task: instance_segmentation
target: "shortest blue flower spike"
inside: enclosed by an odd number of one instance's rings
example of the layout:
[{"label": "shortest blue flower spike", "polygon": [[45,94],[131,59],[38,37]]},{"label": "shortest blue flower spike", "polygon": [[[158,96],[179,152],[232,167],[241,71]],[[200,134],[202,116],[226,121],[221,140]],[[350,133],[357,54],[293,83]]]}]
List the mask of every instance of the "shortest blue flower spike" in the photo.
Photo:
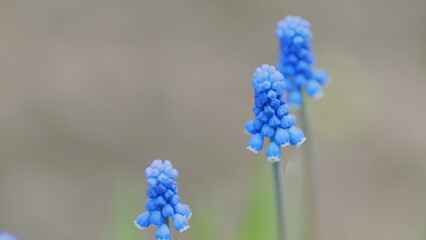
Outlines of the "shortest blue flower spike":
[{"label": "shortest blue flower spike", "polygon": [[165,224],[163,224],[157,229],[156,234],[156,239],[159,240],[169,240],[171,237],[170,231],[169,227]]},{"label": "shortest blue flower spike", "polygon": [[188,205],[180,203],[181,199],[178,195],[178,186],[176,181],[173,180],[179,176],[178,171],[172,167],[172,163],[168,160],[163,161],[158,159],[153,161],[153,163],[145,170],[144,174],[148,178],[147,183],[149,187],[146,191],[146,195],[150,198],[145,203],[146,212],[144,212],[137,217],[134,223],[138,228],[142,229],[151,225],[157,225],[156,240],[169,240],[171,237],[171,232],[168,224],[169,218],[172,218],[174,223],[175,228],[181,232],[189,228],[188,221],[192,214]]},{"label": "shortest blue flower spike", "polygon": [[7,231],[2,231],[4,232],[0,232],[0,240],[19,240],[18,238],[9,232]]},{"label": "shortest blue flower spike", "polygon": [[178,214],[177,214],[173,216],[173,223],[175,228],[181,233],[186,230],[190,227],[188,224],[187,218],[185,216]]}]

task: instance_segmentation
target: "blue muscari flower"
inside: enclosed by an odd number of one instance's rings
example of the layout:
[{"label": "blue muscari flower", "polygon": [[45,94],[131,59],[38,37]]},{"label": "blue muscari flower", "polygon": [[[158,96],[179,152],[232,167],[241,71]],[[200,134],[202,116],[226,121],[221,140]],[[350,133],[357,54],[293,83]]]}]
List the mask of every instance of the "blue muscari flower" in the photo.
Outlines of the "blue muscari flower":
[{"label": "blue muscari flower", "polygon": [[173,168],[172,163],[168,160],[154,160],[152,164],[145,170],[145,174],[149,188],[145,191],[149,199],[145,202],[146,212],[141,213],[135,220],[135,224],[138,228],[142,229],[151,225],[157,225],[156,240],[168,240],[171,238],[170,229],[167,223],[168,218],[172,217],[174,226],[178,231],[182,232],[189,228],[188,221],[192,214],[192,213],[188,205],[180,203],[180,198],[177,194],[178,192],[178,188],[177,184],[174,180],[179,174],[177,170]]},{"label": "blue muscari flower", "polygon": [[312,34],[310,30],[310,23],[298,16],[288,16],[277,23],[276,36],[279,41],[279,46],[280,52],[277,65],[277,69],[284,75],[286,84],[287,100],[292,106],[299,107],[303,101],[302,94],[302,89],[304,89],[307,95],[315,99],[320,98],[323,94],[322,89],[322,85],[326,85],[329,80],[328,74],[325,70],[314,68],[315,58],[312,51]]},{"label": "blue muscari flower", "polygon": [[9,232],[7,231],[3,231],[1,232],[0,233],[0,240],[19,240],[18,238]]},{"label": "blue muscari flower", "polygon": [[247,121],[245,125],[245,131],[253,136],[249,139],[247,149],[256,153],[264,148],[264,137],[269,137],[271,140],[267,148],[266,153],[268,160],[272,162],[279,161],[281,156],[281,151],[280,147],[284,147],[290,144],[298,146],[304,142],[306,138],[300,129],[294,126],[296,122],[295,116],[290,114],[290,106],[284,101],[285,81],[283,75],[272,66],[264,64],[260,67],[256,68],[252,82],[252,85],[255,91],[253,112],[255,116],[255,119]]}]

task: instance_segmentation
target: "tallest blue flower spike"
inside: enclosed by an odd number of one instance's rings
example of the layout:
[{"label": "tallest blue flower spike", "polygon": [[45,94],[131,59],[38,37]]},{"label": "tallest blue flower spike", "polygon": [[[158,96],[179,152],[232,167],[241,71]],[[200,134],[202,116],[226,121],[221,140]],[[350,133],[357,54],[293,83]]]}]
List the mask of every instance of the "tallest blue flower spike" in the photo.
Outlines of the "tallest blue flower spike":
[{"label": "tallest blue flower spike", "polygon": [[314,68],[315,58],[312,52],[312,34],[310,30],[310,23],[298,16],[287,16],[285,19],[278,22],[276,32],[276,36],[279,41],[279,45],[280,53],[277,65],[277,69],[283,74],[286,79],[286,89],[288,102],[294,107],[299,108],[303,100],[302,93],[303,88],[307,95],[312,98],[317,99],[323,96],[322,86],[328,84],[329,80],[328,73],[324,70]]},{"label": "tallest blue flower spike", "polygon": [[135,221],[135,225],[142,230],[152,224],[158,226],[156,237],[157,240],[167,240],[171,239],[170,229],[168,225],[168,220],[171,216],[175,230],[182,232],[188,229],[189,227],[188,221],[192,214],[188,205],[180,203],[180,198],[178,195],[178,190],[177,183],[173,180],[179,176],[178,171],[174,168],[169,160],[164,161],[156,159],[145,171],[145,175],[147,178],[147,184],[151,187],[147,189],[146,194],[149,198],[145,203],[147,211],[139,215]]},{"label": "tallest blue flower spike", "polygon": [[301,145],[306,139],[301,129],[295,126],[296,120],[294,115],[289,114],[290,108],[284,99],[285,80],[282,74],[276,70],[274,66],[264,64],[260,67],[256,68],[252,81],[252,85],[255,91],[253,112],[255,116],[255,119],[247,121],[245,127],[245,131],[253,136],[249,139],[247,149],[256,153],[262,149],[264,145],[264,138],[266,137],[271,139],[270,143],[266,151],[267,156],[269,161],[273,162],[280,161],[281,153],[280,147],[284,147],[290,144],[297,146]]}]

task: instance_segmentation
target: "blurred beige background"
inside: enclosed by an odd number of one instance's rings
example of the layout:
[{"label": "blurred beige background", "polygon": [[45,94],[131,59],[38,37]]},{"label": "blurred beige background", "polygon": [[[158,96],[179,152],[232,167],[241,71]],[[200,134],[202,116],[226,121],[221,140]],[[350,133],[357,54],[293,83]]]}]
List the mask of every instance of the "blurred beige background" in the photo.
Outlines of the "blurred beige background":
[{"label": "blurred beige background", "polygon": [[[23,239],[40,240],[111,239],[115,189],[120,182],[132,182],[138,193],[135,201],[140,201],[139,209],[143,211],[144,169],[154,158],[171,159],[182,174],[179,180],[182,198],[192,206],[202,205],[204,200],[221,208],[225,215],[223,232],[231,239],[250,178],[259,166],[267,164],[263,155],[256,155],[244,150],[248,137],[243,134],[243,124],[251,117],[252,93],[250,82],[254,68],[264,63],[274,64],[277,57],[277,42],[274,35],[275,23],[287,15],[299,15],[311,21],[318,66],[327,69],[332,76],[332,84],[326,89],[324,98],[316,102],[309,102],[315,130],[320,164],[319,181],[320,239],[336,240],[372,239],[403,240],[426,239],[426,129],[425,124],[426,80],[426,0],[362,0],[358,1],[336,0],[303,1],[253,0],[130,0],[116,1],[82,0],[66,1],[58,0],[19,1],[5,0],[0,3],[0,229],[8,229]],[[298,174],[298,152],[292,149],[293,157],[288,169],[289,182]]]}]

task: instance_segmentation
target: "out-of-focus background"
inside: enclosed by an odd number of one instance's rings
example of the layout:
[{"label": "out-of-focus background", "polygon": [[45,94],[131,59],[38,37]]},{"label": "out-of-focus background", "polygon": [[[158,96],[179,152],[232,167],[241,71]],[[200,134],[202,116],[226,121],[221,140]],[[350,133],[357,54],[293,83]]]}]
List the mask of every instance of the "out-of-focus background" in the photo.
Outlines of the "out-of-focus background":
[{"label": "out-of-focus background", "polygon": [[[376,239],[399,240],[426,239],[426,126],[426,110],[426,0],[360,0],[281,1],[229,0],[144,0],[102,1],[98,0],[50,1],[6,1],[0,3],[0,227],[12,231],[23,240],[120,239],[120,232],[139,232],[133,225],[133,218],[144,210],[145,186],[143,171],[154,158],[171,159],[180,172],[180,195],[194,210],[191,229],[183,234],[173,233],[175,239],[189,239],[203,227],[208,232],[213,225],[196,226],[200,216],[219,223],[217,239],[233,239],[246,211],[245,207],[254,178],[260,170],[269,173],[269,165],[263,153],[255,155],[244,149],[248,138],[243,132],[243,125],[251,116],[252,96],[251,79],[254,68],[264,63],[275,64],[277,57],[277,41],[274,35],[276,22],[288,15],[299,15],[311,21],[317,66],[329,70],[333,80],[320,101],[309,101],[319,162],[318,184],[319,232],[321,239],[335,240]],[[290,197],[289,209],[297,208],[297,184],[300,178],[300,151],[293,149],[284,153],[285,158],[290,158],[286,179]],[[143,239],[153,239],[151,228]],[[264,206],[271,205],[273,200],[265,197]]]}]

